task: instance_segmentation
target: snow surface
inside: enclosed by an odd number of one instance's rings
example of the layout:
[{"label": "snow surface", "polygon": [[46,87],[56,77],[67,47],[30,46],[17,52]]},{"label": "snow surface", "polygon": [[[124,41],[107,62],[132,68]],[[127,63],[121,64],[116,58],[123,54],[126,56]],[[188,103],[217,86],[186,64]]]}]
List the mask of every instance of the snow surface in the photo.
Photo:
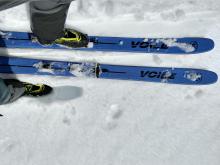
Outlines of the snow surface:
[{"label": "snow surface", "polygon": [[[4,115],[0,120],[0,165],[119,165],[206,165],[210,164],[215,165],[220,165],[220,83],[206,86],[186,86],[138,82],[56,77],[40,76],[16,75],[21,80],[36,83],[47,83],[55,88],[54,94],[49,97],[37,98],[37,99],[25,97],[11,104],[0,106],[0,113]],[[220,73],[220,10],[220,1],[213,0],[93,0],[79,0],[72,3],[67,20],[67,27],[75,28],[92,35],[105,35],[141,37],[182,37],[186,36],[209,37],[213,39],[216,45],[213,51],[198,55],[167,55],[93,52],[40,50],[0,50],[1,55],[7,53],[11,56],[79,61],[95,61],[113,64],[182,67],[191,67],[208,69]],[[0,13],[0,29],[5,30],[30,31],[27,5],[22,5]]]}]

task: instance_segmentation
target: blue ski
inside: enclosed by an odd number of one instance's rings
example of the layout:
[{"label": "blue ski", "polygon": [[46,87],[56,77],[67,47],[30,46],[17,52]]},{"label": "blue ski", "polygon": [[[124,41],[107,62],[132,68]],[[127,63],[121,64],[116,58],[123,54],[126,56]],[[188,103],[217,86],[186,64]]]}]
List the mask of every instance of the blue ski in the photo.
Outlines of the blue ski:
[{"label": "blue ski", "polygon": [[211,84],[216,82],[218,78],[217,74],[211,71],[201,69],[185,68],[179,68],[157,67],[131,66],[112,65],[95,63],[87,62],[79,63],[81,62],[71,62],[61,61],[43,60],[33,59],[10,57],[4,57],[0,56],[0,73],[15,74],[26,74],[41,75],[62,76],[85,77],[94,78],[109,79],[126,80],[130,80],[152,82],[169,83],[173,84],[196,85],[202,85]]},{"label": "blue ski", "polygon": [[120,52],[148,53],[172,54],[194,54],[206,52],[212,50],[214,47],[214,41],[208,38],[191,37],[181,38],[140,38],[118,37],[94,36],[89,36],[90,43],[88,47],[82,48],[69,48],[56,44],[48,46],[44,46],[40,44],[32,38],[36,38],[32,33],[22,32],[10,32],[2,31],[0,34],[0,47],[11,48],[36,48],[59,49],[70,49],[74,50],[97,51]]}]

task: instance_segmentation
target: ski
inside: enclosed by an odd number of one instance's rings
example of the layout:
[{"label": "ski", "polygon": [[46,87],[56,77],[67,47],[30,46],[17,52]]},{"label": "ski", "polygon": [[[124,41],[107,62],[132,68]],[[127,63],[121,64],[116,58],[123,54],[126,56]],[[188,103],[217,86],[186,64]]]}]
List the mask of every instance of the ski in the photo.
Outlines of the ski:
[{"label": "ski", "polygon": [[217,74],[211,71],[201,69],[185,68],[154,67],[134,66],[111,65],[88,62],[79,62],[57,61],[36,59],[32,59],[13,57],[6,57],[0,56],[0,73],[13,74],[22,74],[41,75],[60,76],[81,77],[92,78],[105,79],[128,80],[140,81],[151,82],[168,83],[172,84],[195,85],[202,85],[211,84],[216,82],[218,78]]},{"label": "ski", "polygon": [[120,52],[124,52],[145,53],[149,53],[172,54],[194,54],[206,52],[212,50],[214,47],[214,42],[212,39],[199,37],[171,38],[141,38],[119,37],[95,36],[89,36],[89,43],[88,47],[80,48],[68,48],[58,44],[54,44],[46,46],[40,44],[36,41],[36,37],[31,33],[24,32],[2,31],[0,33],[0,47],[7,48],[28,48],[57,49],[79,50],[88,51],[97,51]]}]

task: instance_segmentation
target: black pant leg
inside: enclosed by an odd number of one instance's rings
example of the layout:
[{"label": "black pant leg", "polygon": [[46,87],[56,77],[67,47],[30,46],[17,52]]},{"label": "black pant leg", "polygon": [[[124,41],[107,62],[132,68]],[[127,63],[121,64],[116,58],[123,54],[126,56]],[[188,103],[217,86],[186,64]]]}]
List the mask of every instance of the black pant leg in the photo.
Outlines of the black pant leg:
[{"label": "black pant leg", "polygon": [[50,43],[59,38],[63,35],[63,31],[67,15],[68,10],[71,2],[68,1],[64,3],[62,0],[62,2],[58,1],[59,2],[54,1],[50,0],[52,1],[38,1],[30,2],[31,25],[31,27],[33,32],[38,38],[40,42],[45,44]]}]

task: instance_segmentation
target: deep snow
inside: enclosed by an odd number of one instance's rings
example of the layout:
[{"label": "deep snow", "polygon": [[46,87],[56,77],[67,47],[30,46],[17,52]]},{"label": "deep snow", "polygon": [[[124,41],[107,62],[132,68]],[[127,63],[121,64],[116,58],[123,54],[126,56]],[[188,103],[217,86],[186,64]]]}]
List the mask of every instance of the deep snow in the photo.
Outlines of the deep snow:
[{"label": "deep snow", "polygon": [[[205,165],[209,164],[216,165],[220,164],[220,110],[219,93],[220,87],[219,83],[206,86],[186,86],[137,82],[55,77],[16,75],[20,80],[38,83],[46,83],[55,87],[55,93],[49,97],[35,99],[24,97],[14,103],[0,106],[0,113],[4,115],[0,120],[0,165],[47,165],[51,164],[56,165],[144,165],[149,164],[162,165],[190,165]],[[105,35],[143,37],[179,37],[188,36],[209,37],[213,39],[216,45],[213,51],[198,55],[167,55],[93,52],[38,50],[6,50],[12,56],[79,61],[87,60],[114,64],[154,66],[189,67],[209,69],[219,74],[220,48],[220,22],[220,2],[215,0],[135,0],[79,0],[72,3],[67,20],[67,27],[75,28],[92,35]],[[5,30],[30,31],[28,17],[28,10],[25,4],[12,9],[0,12],[0,29]],[[1,54],[6,54],[5,50],[1,50]]]}]

